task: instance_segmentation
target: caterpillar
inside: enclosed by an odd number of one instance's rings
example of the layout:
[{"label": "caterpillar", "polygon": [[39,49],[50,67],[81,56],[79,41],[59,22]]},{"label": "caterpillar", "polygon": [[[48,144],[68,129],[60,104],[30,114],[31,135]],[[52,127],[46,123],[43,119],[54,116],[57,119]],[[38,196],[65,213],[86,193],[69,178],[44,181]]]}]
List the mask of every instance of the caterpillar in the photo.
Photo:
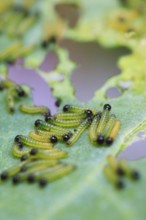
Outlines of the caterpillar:
[{"label": "caterpillar", "polygon": [[119,189],[120,189],[124,188],[125,184],[124,184],[123,180],[120,179],[113,171],[109,166],[105,166],[103,170],[104,173],[108,180],[113,184]]},{"label": "caterpillar", "polygon": [[99,124],[97,128],[97,137],[98,135],[97,139],[97,143],[102,144],[103,144],[104,140],[104,138],[103,134],[106,124],[108,120],[110,109],[111,111],[111,106],[109,104],[105,104],[103,108],[103,110]]},{"label": "caterpillar", "polygon": [[112,170],[117,173],[118,165],[118,161],[114,156],[110,155],[108,155],[107,158],[108,163]]},{"label": "caterpillar", "polygon": [[6,100],[7,108],[10,113],[13,113],[15,110],[14,97],[13,92],[12,94],[13,90],[14,89],[9,88],[11,89],[8,89],[6,96]]},{"label": "caterpillar", "polygon": [[89,128],[89,133],[88,131],[89,137],[92,143],[95,143],[97,139],[97,127],[98,127],[101,116],[101,112],[98,112],[94,117],[91,124]]},{"label": "caterpillar", "polygon": [[33,183],[40,178],[40,177],[49,173],[51,174],[56,172],[58,170],[63,168],[63,165],[58,163],[50,164],[51,163],[47,164],[43,163],[44,164],[38,164],[29,166],[29,170],[28,168],[27,170],[23,172],[22,170],[21,173],[18,173],[12,177],[12,182],[15,184],[17,184],[23,181],[28,181],[29,183]]},{"label": "caterpillar", "polygon": [[33,140],[32,138],[21,135],[17,135],[15,138],[15,143],[21,143],[25,145],[30,147],[34,147],[42,149],[51,149],[53,147],[52,143],[44,143],[37,141]]},{"label": "caterpillar", "polygon": [[44,187],[47,183],[58,179],[68,174],[74,170],[75,168],[75,166],[71,165],[63,165],[58,168],[59,169],[53,170],[55,167],[53,167],[53,168],[50,173],[50,171],[49,171],[46,173],[40,176],[40,178],[38,180],[39,185],[42,187]]},{"label": "caterpillar", "polygon": [[35,140],[41,142],[48,143],[46,142],[50,143],[48,142],[52,143],[56,143],[58,140],[56,136],[49,136],[51,137],[46,136],[42,136],[38,134],[35,132],[31,131],[31,133],[30,131],[28,135],[30,135],[28,136]]},{"label": "caterpillar", "polygon": [[53,132],[57,132],[61,133],[62,131],[62,135],[70,133],[70,131],[64,128],[61,128],[57,126],[50,124],[38,119],[38,120],[35,121],[35,124],[34,124],[37,129],[40,129]]},{"label": "caterpillar", "polygon": [[10,168],[9,168],[1,173],[0,176],[2,181],[4,181],[8,179],[10,177],[14,175],[20,171],[22,166],[25,166],[23,165],[27,162],[22,162],[17,165],[13,166]]},{"label": "caterpillar", "polygon": [[28,175],[31,173],[40,171],[44,170],[46,166],[45,165],[43,166],[37,166],[31,167],[28,171],[15,174],[12,178],[12,180],[13,184],[17,184],[23,181],[27,180]]},{"label": "caterpillar", "polygon": [[18,85],[16,85],[15,84],[14,89],[16,92],[17,96],[22,97],[26,96],[27,95],[25,91],[22,86]]},{"label": "caterpillar", "polygon": [[18,85],[14,85],[16,86],[10,86],[12,87],[8,88],[6,96],[6,101],[7,107],[9,112],[12,113],[15,111],[15,98],[20,97],[26,96],[26,94],[22,87]]},{"label": "caterpillar", "polygon": [[64,128],[71,128],[79,126],[83,120],[81,119],[67,120],[63,120],[55,118],[49,116],[45,118],[45,121],[57,126]]},{"label": "caterpillar", "polygon": [[111,145],[115,139],[120,128],[121,124],[120,120],[116,120],[116,121],[113,128],[110,133],[108,137],[106,139],[106,144]]},{"label": "caterpillar", "polygon": [[47,107],[43,106],[34,106],[20,105],[19,110],[24,113],[31,114],[37,114],[44,113],[48,113],[48,115],[50,115],[50,111]]},{"label": "caterpillar", "polygon": [[49,167],[57,165],[59,163],[58,160],[53,160],[55,159],[51,160],[38,160],[40,161],[36,160],[30,161],[26,163],[23,164],[20,169],[20,172],[25,172],[34,167],[38,167],[42,166],[45,167]]},{"label": "caterpillar", "polygon": [[106,140],[107,136],[108,138],[110,134],[112,129],[113,129],[114,125],[115,125],[116,117],[114,114],[111,114],[108,121],[107,120],[107,124],[106,124],[103,136],[104,136]]},{"label": "caterpillar", "polygon": [[108,165],[104,168],[104,172],[108,179],[113,183],[119,188],[123,188],[124,186],[123,179],[122,181],[123,176],[127,176],[129,178],[133,180],[138,180],[140,177],[140,175],[138,171],[130,168],[126,162],[127,161],[121,160],[117,160],[114,156],[110,155],[107,156]]},{"label": "caterpillar", "polygon": [[52,159],[50,160],[56,159],[54,160],[59,159],[67,157],[68,154],[65,152],[56,148],[55,150],[55,148],[47,150],[44,150],[36,149],[35,148],[33,149],[29,152],[30,155],[31,156],[27,158],[32,159]]},{"label": "caterpillar", "polygon": [[[15,184],[17,184],[22,181],[27,180],[28,176],[30,176],[30,174],[34,173],[35,172],[41,172],[47,168],[55,166],[57,166],[58,162],[57,160],[53,160],[45,161],[47,160],[43,160],[39,161],[32,161],[21,166],[21,168],[19,172],[15,173],[12,178],[12,182]],[[30,177],[29,177],[28,182],[34,182],[34,178],[32,178],[32,174],[30,179]]]},{"label": "caterpillar", "polygon": [[29,153],[30,149],[28,149],[22,150],[21,147],[22,145],[19,143],[14,143],[12,147],[12,155],[15,157],[20,158],[24,155]]},{"label": "caterpillar", "polygon": [[91,110],[86,110],[81,112],[75,113],[59,113],[55,115],[54,116],[55,119],[64,120],[78,120],[85,119],[85,118],[93,116],[93,114]]},{"label": "caterpillar", "polygon": [[55,136],[56,137],[58,141],[65,141],[70,140],[68,139],[72,136],[72,132],[66,133],[68,134],[64,133],[47,131],[39,130],[39,129],[35,131],[35,133],[41,136],[46,136],[44,137],[51,138],[53,136]]},{"label": "caterpillar", "polygon": [[61,163],[60,163],[56,164],[57,165],[50,167],[46,167],[43,171],[42,169],[40,173],[40,170],[35,171],[37,172],[32,172],[32,171],[27,174],[27,181],[30,183],[34,182],[40,179],[42,175],[44,175],[48,173],[54,172],[59,169],[63,166]]},{"label": "caterpillar", "polygon": [[86,118],[80,125],[71,137],[66,143],[70,146],[74,144],[78,139],[80,136],[91,123],[92,122],[92,118]]},{"label": "caterpillar", "polygon": [[[78,106],[70,105],[66,104],[68,105],[64,105],[63,110],[62,108],[63,112],[70,113],[80,113],[85,111],[88,110],[87,108]],[[93,112],[93,114],[95,114],[97,113],[97,110],[95,109],[91,109],[89,110]]]},{"label": "caterpillar", "polygon": [[124,174],[130,178],[134,180],[138,180],[140,177],[140,175],[138,171],[136,170],[131,169],[126,162],[127,161],[121,160],[119,160],[118,167],[119,170],[123,172],[123,174]]}]

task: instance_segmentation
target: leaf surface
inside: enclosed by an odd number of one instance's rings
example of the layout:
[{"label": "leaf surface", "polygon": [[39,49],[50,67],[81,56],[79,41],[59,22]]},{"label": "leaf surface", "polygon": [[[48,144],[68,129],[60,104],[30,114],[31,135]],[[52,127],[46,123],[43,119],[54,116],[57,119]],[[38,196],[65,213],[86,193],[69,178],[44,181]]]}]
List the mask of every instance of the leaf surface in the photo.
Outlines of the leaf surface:
[{"label": "leaf surface", "polygon": [[[89,141],[88,134],[86,131],[73,147],[69,148],[61,144],[57,144],[57,147],[63,149],[69,153],[69,157],[65,161],[75,164],[78,168],[73,173],[55,182],[48,185],[45,189],[41,189],[36,185],[29,185],[24,183],[14,187],[10,181],[0,185],[0,215],[2,219],[6,219],[51,220],[83,219],[87,220],[92,219],[101,219],[106,218],[114,220],[121,219],[144,220],[146,214],[145,205],[146,201],[145,188],[146,177],[145,172],[146,159],[129,163],[133,166],[141,172],[142,177],[140,181],[136,183],[126,179],[126,188],[120,192],[111,186],[104,176],[102,170],[106,162],[106,155],[110,154],[116,155],[129,144],[138,131],[145,129],[146,119],[146,92],[145,88],[146,74],[145,70],[146,66],[146,41],[142,30],[144,23],[144,15],[136,17],[131,23],[136,27],[141,27],[136,37],[127,37],[119,27],[115,29],[107,22],[112,15],[118,11],[118,14],[126,10],[120,7],[119,1],[95,1],[73,1],[80,5],[82,9],[82,14],[78,25],[75,29],[66,31],[66,36],[73,39],[85,41],[96,39],[102,44],[109,47],[114,46],[123,45],[131,49],[131,54],[120,59],[118,64],[121,68],[121,74],[108,80],[102,88],[96,92],[92,100],[85,104],[89,107],[94,107],[101,110],[104,103],[110,103],[112,106],[112,111],[122,121],[122,126],[117,138],[113,145],[108,148],[104,146],[100,147],[95,147]],[[5,92],[0,92],[0,113],[1,130],[0,134],[1,146],[0,155],[1,165],[0,170],[3,170],[18,162],[16,159],[12,158],[11,149],[14,137],[18,134],[26,134],[33,129],[33,122],[39,117],[22,114],[18,111],[13,116],[7,113],[5,101]],[[57,46],[53,47],[58,55],[60,61],[54,72],[63,75],[64,79],[61,83],[57,80],[53,80],[37,68],[46,53],[42,49],[38,49],[25,59],[25,67],[33,67],[39,71],[37,72],[54,88],[53,95],[62,99],[62,106],[67,103],[77,105],[85,105],[76,100],[74,96],[74,90],[70,82],[71,71],[75,68],[75,64],[70,60],[68,52]],[[123,92],[118,98],[106,100],[105,96],[106,90],[114,85],[121,89],[121,82],[131,82],[131,86]],[[50,8],[54,7],[55,2],[65,2],[63,1],[44,1],[45,15],[48,10],[46,6],[50,3]],[[50,9],[50,17],[54,17],[54,11]]]}]

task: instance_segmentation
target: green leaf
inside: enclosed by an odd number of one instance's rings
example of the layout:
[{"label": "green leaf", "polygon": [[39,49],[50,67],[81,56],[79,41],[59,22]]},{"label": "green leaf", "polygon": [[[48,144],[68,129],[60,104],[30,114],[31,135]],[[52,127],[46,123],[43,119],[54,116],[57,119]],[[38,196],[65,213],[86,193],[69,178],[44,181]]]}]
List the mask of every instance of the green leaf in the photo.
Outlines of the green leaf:
[{"label": "green leaf", "polygon": [[[130,217],[133,219],[143,219],[145,215],[145,208],[144,204],[145,198],[145,174],[144,169],[146,161],[144,160],[134,163],[136,167],[142,174],[142,178],[138,183],[126,180],[126,188],[121,191],[116,190],[106,179],[103,174],[102,169],[106,162],[105,158],[109,153],[114,155],[118,153],[128,132],[145,119],[146,98],[141,95],[134,95],[128,92],[119,98],[111,101],[113,111],[122,122],[122,127],[115,143],[110,147],[94,147],[89,141],[87,133],[86,131],[73,147],[68,148],[62,144],[57,144],[57,147],[61,148],[68,152],[69,156],[66,161],[77,165],[77,170],[71,174],[49,185],[45,189],[41,189],[36,185],[30,185],[25,183],[15,186],[10,182],[1,184],[0,189],[0,200],[1,202],[0,211],[2,219],[8,219],[11,215],[11,219],[54,219],[59,219],[59,220],[71,218],[82,218],[87,220],[91,217],[94,219],[105,217],[103,218],[116,219],[118,215],[118,219],[129,219]],[[11,149],[14,137],[18,134],[26,134],[33,129],[33,122],[38,117],[22,114],[19,112],[13,115],[7,113],[4,100],[5,98],[5,92],[0,94],[1,108],[0,122],[2,126],[0,135],[1,141],[1,171],[19,161],[12,158]],[[101,105],[106,101],[101,101],[95,100],[87,104],[98,109],[102,109]],[[73,101],[74,104],[81,105],[78,103]],[[141,103],[143,103],[143,107],[141,110]]]},{"label": "green leaf", "polygon": [[[146,78],[145,67],[146,54],[145,50],[146,44],[143,31],[144,23],[144,13],[131,23],[136,27],[140,26],[137,37],[125,37],[124,33],[107,25],[107,22],[111,16],[115,14],[118,9],[119,15],[124,9],[120,6],[119,1],[113,0],[109,2],[105,1],[91,1],[76,1],[82,9],[82,14],[77,27],[74,30],[68,29],[65,35],[70,38],[85,41],[96,39],[101,43],[107,46],[112,46],[123,45],[131,49],[131,54],[120,59],[119,64],[122,70],[121,74],[108,80],[99,91],[96,92],[92,100],[85,105],[90,107],[94,107],[101,110],[104,103],[109,102],[112,106],[112,111],[122,121],[122,126],[115,142],[111,147],[95,147],[89,141],[88,134],[86,131],[75,145],[70,148],[58,143],[57,147],[63,149],[69,153],[69,157],[63,161],[77,165],[77,170],[57,181],[49,184],[45,189],[41,189],[36,185],[30,185],[25,183],[15,186],[9,181],[0,185],[0,211],[2,219],[16,219],[54,220],[83,219],[87,220],[92,219],[94,220],[106,218],[114,220],[121,219],[130,220],[145,219],[146,212],[145,207],[146,198],[145,191],[145,184],[146,178],[145,171],[146,159],[133,162],[129,162],[132,167],[136,167],[141,173],[142,177],[140,181],[134,182],[126,179],[126,186],[124,190],[118,191],[108,182],[103,174],[102,170],[106,162],[106,156],[109,154],[116,155],[130,143],[133,138],[140,130],[145,129],[146,120],[145,116],[146,102],[145,80]],[[0,115],[1,129],[0,133],[1,147],[0,153],[1,165],[0,170],[3,170],[18,162],[11,154],[11,149],[14,138],[17,134],[26,134],[33,129],[33,122],[39,117],[22,114],[18,111],[13,115],[7,113],[5,101],[5,92],[0,92]],[[45,54],[40,48],[36,50],[26,58],[25,65],[30,67],[33,63],[33,67],[37,69],[39,74],[53,87],[55,96],[60,97],[63,101],[62,106],[67,103],[78,105],[84,105],[75,99],[70,81],[71,71],[75,68],[75,64],[70,60],[67,51],[57,47],[52,47],[58,55],[60,61],[54,72],[62,75],[66,79],[61,83],[57,80],[53,80],[46,73],[46,75],[37,68],[38,64],[43,58]],[[121,88],[121,82],[126,82],[131,81],[131,86],[126,90],[117,98],[108,101],[105,97],[106,90],[113,86],[117,86]],[[44,6],[45,10],[44,17],[49,13],[50,18],[55,16],[53,9],[55,2],[65,2],[63,1],[45,1]],[[48,11],[47,5],[53,8]],[[129,14],[130,9],[126,9]]]}]

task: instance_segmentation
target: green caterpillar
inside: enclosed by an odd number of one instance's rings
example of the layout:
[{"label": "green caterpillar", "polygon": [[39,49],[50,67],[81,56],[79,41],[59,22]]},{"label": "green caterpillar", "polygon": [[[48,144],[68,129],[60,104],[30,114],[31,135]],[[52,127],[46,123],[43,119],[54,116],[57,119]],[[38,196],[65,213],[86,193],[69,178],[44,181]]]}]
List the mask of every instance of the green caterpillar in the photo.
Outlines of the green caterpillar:
[{"label": "green caterpillar", "polygon": [[17,143],[21,143],[30,147],[34,147],[42,149],[50,149],[54,146],[53,145],[52,143],[44,143],[37,141],[33,140],[32,138],[21,135],[17,135],[15,138],[15,142]]},{"label": "green caterpillar", "polygon": [[80,125],[71,137],[67,142],[68,145],[70,146],[74,144],[85,130],[87,128],[88,128],[92,121],[92,118],[86,118]]},{"label": "green caterpillar", "polygon": [[109,113],[111,109],[111,106],[109,104],[105,104],[103,108],[103,110],[99,124],[97,128],[97,137],[98,135],[97,139],[97,143],[102,144],[103,144],[104,140],[104,136],[103,135],[105,127],[109,117]]}]

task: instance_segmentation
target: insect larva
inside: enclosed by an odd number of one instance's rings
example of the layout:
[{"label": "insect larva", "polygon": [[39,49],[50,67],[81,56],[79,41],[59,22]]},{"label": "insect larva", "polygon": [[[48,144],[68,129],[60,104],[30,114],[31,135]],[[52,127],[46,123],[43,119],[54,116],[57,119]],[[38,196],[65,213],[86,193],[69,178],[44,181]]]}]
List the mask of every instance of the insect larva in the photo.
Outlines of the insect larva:
[{"label": "insect larva", "polygon": [[55,136],[56,137],[58,141],[65,141],[69,139],[72,135],[72,133],[71,132],[67,134],[62,134],[62,131],[61,133],[57,132],[52,132],[40,130],[36,130],[35,133],[39,135],[44,137],[51,138],[53,136]]},{"label": "insect larva", "polygon": [[6,101],[7,107],[9,112],[12,113],[15,111],[15,107],[14,100],[13,90],[11,88],[9,89],[8,90],[6,96]]},{"label": "insect larva", "polygon": [[134,180],[138,180],[140,177],[140,175],[138,171],[136,170],[131,169],[126,162],[127,161],[121,160],[119,160],[118,167],[119,170],[123,172],[123,173],[129,177]]},{"label": "insect larva", "polygon": [[63,166],[62,165],[61,163],[59,164],[59,163],[54,166],[48,166],[46,167],[42,170],[36,170],[35,172],[29,171],[29,173],[27,173],[27,181],[30,183],[34,182],[39,179],[42,175],[48,173],[48,172],[52,172],[53,170],[53,172]]},{"label": "insect larva", "polygon": [[113,170],[116,170],[118,165],[118,161],[117,160],[114,156],[110,155],[108,155],[107,158],[107,160],[110,166]]},{"label": "insect larva", "polygon": [[7,169],[8,170],[3,171],[0,176],[1,177],[1,181],[2,179],[3,181],[8,179],[10,177],[14,175],[20,171],[22,166],[24,166],[26,162],[23,162],[19,163],[19,164]]},{"label": "insect larva", "polygon": [[34,125],[39,129],[40,129],[53,132],[57,132],[61,133],[62,131],[62,135],[65,134],[69,133],[69,130],[65,129],[66,128],[61,128],[57,126],[50,124],[38,119],[39,120],[36,120]]},{"label": "insect larva", "polygon": [[76,119],[72,120],[63,120],[51,117],[52,116],[49,116],[45,118],[45,121],[57,126],[65,128],[71,128],[79,126],[83,120],[78,120],[80,119],[74,120]]},{"label": "insect larva", "polygon": [[58,132],[52,132],[40,130],[36,130],[36,134],[37,133],[42,136],[46,136],[52,139],[51,140],[53,139],[51,138],[55,136],[56,137],[58,141],[65,141],[65,142],[69,140],[72,135],[72,132],[68,132],[66,135],[64,132],[64,134],[61,132],[62,133]]},{"label": "insect larva", "polygon": [[40,186],[42,186],[42,187],[46,185],[47,183],[58,179],[68,174],[74,170],[75,168],[75,166],[71,165],[64,165],[60,166],[58,169],[54,169],[56,168],[54,167],[53,166],[54,170],[52,169],[53,170],[46,172],[48,173],[43,174],[38,181]]},{"label": "insect larva", "polygon": [[109,104],[105,104],[103,108],[103,110],[99,124],[97,130],[97,141],[99,144],[103,144],[104,140],[103,134],[105,127],[106,124],[108,120],[110,109],[111,111],[111,106]]},{"label": "insect larva", "polygon": [[112,130],[111,131],[111,132],[107,138],[106,139],[106,144],[110,145],[111,144],[112,144],[115,139],[120,128],[121,124],[120,120],[116,120],[116,121]]},{"label": "insect larva", "polygon": [[21,97],[26,96],[26,93],[22,86],[21,86],[17,84],[15,84],[15,85],[10,87],[9,89],[11,89],[11,91],[15,97]]},{"label": "insect larva", "polygon": [[55,159],[51,160],[37,160],[36,162],[36,160],[25,163],[23,163],[25,164],[21,166],[20,172],[25,172],[29,170],[34,167],[41,167],[39,166],[43,167],[41,166],[46,167],[50,167],[55,166],[59,163],[58,160],[53,160]]},{"label": "insect larva", "polygon": [[107,136],[108,138],[110,134],[112,129],[113,129],[116,119],[116,117],[113,113],[112,115],[110,115],[109,119],[106,125],[105,126],[104,135],[103,135],[105,138],[106,140]]},{"label": "insect larva", "polygon": [[92,143],[95,143],[97,139],[97,129],[101,116],[101,112],[100,112],[95,115],[89,128],[89,137]]},{"label": "insect larva", "polygon": [[[87,108],[83,107],[76,106],[72,105],[68,105],[68,104],[63,107],[63,112],[70,113],[80,113],[86,111],[84,110],[89,110]],[[97,110],[95,109],[90,109],[93,113],[94,114],[98,113],[97,112]]]},{"label": "insect larva", "polygon": [[15,86],[10,86],[12,87],[8,88],[6,98],[7,107],[9,111],[10,113],[11,111],[11,113],[15,111],[14,99],[19,96],[20,97],[24,96],[26,95],[24,90],[23,90],[21,86],[17,85],[13,85]]},{"label": "insect larva", "polygon": [[32,114],[33,114],[48,113],[49,115],[50,111],[47,107],[43,106],[34,106],[20,105],[19,110],[25,113]]},{"label": "insect larva", "polygon": [[54,116],[55,119],[64,120],[79,120],[84,119],[88,117],[91,117],[93,114],[91,110],[84,110],[84,111],[77,113],[59,113],[55,115]]},{"label": "insect larva", "polygon": [[20,144],[14,143],[12,147],[12,153],[14,157],[20,158],[24,155],[29,153],[30,149],[28,149],[22,150],[19,145]]},{"label": "insect larva", "polygon": [[60,133],[48,131],[38,129],[34,131],[36,132],[36,133],[41,136],[51,137],[53,135],[59,134],[60,136]]},{"label": "insect larva", "polygon": [[33,140],[32,138],[21,135],[17,135],[15,138],[15,142],[17,143],[21,143],[25,145],[30,147],[34,147],[42,149],[51,149],[53,147],[52,143],[44,143]]},{"label": "insect larva", "polygon": [[0,60],[5,60],[11,57],[12,54],[16,52],[15,51],[19,50],[20,49],[21,51],[22,44],[20,42],[16,42],[13,44],[8,46],[5,50],[0,53]]},{"label": "insect larva", "polygon": [[85,130],[87,128],[88,128],[92,121],[92,118],[86,118],[80,125],[71,137],[67,142],[67,144],[71,146],[72,145],[76,142],[81,135]]},{"label": "insect larva", "polygon": [[123,186],[125,186],[123,181],[116,175],[110,167],[106,166],[105,166],[103,170],[104,173],[108,180],[118,188],[121,189],[125,187]]},{"label": "insect larva", "polygon": [[67,105],[64,105],[63,110],[62,108],[63,112],[77,113],[81,112],[86,109],[81,107],[65,104]]},{"label": "insect larva", "polygon": [[12,181],[14,184],[17,184],[23,181],[27,180],[28,175],[32,174],[30,173],[40,172],[40,171],[45,169],[46,167],[46,165],[41,165],[43,166],[34,166],[30,167],[28,171],[24,172],[22,172],[13,176]]},{"label": "insect larva", "polygon": [[139,179],[140,175],[139,175],[138,171],[134,170],[131,169],[128,165],[125,160],[116,160],[116,158],[111,155],[110,154],[107,158],[108,161],[110,166],[113,170],[114,171],[115,171],[117,175],[121,176],[126,175],[131,178],[135,180]]},{"label": "insect larva", "polygon": [[[52,141],[51,140],[52,135],[50,138],[47,136],[42,136],[38,134],[35,132],[31,131],[31,133],[30,131],[28,135],[30,135],[28,136],[35,140],[41,142],[47,143],[48,141],[48,143]],[[56,137],[56,141],[57,143],[57,139]],[[54,137],[55,137],[55,136],[54,135]]]},{"label": "insect larva", "polygon": [[39,159],[52,159],[50,160],[56,159],[54,160],[63,158],[67,157],[68,154],[65,152],[56,148],[56,150],[55,148],[48,150],[43,150],[35,149],[35,153],[33,148],[30,152],[31,157],[28,158]]}]

